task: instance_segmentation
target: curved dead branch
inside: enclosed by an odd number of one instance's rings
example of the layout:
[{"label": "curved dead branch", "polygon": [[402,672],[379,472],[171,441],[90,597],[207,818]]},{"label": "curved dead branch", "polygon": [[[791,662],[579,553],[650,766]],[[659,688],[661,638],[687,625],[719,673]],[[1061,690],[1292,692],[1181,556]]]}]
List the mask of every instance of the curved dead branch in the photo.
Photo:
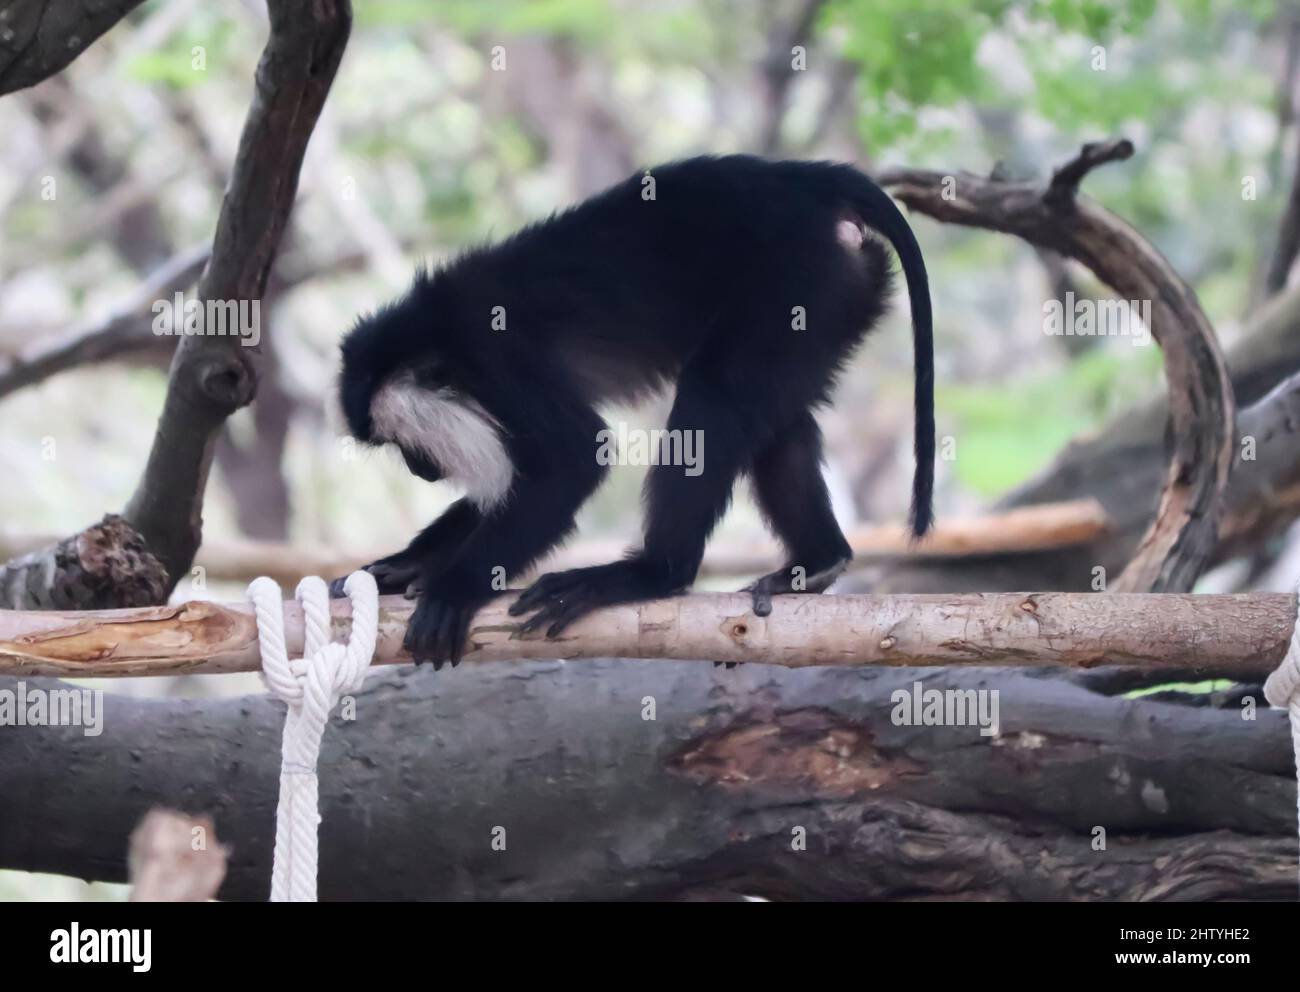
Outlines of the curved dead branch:
[{"label": "curved dead branch", "polygon": [[1132,143],[1121,140],[1085,145],[1079,155],[1056,171],[1048,185],[910,169],[889,170],[877,178],[909,207],[945,222],[1000,231],[1081,261],[1124,300],[1151,302],[1151,332],[1162,348],[1169,395],[1173,451],[1157,516],[1122,575],[1109,585],[1112,591],[1188,591],[1212,557],[1236,445],[1234,396],[1213,329],[1190,288],[1151,244],[1125,222],[1096,204],[1078,197],[1078,184],[1096,166],[1132,156]]}]

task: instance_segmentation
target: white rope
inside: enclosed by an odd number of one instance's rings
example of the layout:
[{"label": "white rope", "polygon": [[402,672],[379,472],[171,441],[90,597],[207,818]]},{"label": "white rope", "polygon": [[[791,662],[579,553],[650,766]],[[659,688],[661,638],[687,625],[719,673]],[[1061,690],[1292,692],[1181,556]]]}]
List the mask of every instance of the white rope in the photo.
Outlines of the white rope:
[{"label": "white rope", "polygon": [[1264,686],[1265,697],[1271,705],[1288,710],[1297,775],[1297,823],[1300,830],[1300,590],[1298,590],[1298,614],[1286,655],[1278,667],[1267,679]]},{"label": "white rope", "polygon": [[378,595],[374,577],[360,570],[349,576],[344,586],[352,608],[352,624],[348,644],[330,643],[329,589],[320,577],[306,577],[297,586],[296,597],[303,607],[305,631],[303,659],[289,661],[284,636],[280,585],[265,576],[255,579],[246,592],[255,609],[264,679],[269,689],[288,705],[282,743],[282,759],[272,874],[271,902],[309,902],[317,900],[318,783],[316,771],[323,733],[330,712],[342,694],[359,691],[373,656],[377,635]]}]

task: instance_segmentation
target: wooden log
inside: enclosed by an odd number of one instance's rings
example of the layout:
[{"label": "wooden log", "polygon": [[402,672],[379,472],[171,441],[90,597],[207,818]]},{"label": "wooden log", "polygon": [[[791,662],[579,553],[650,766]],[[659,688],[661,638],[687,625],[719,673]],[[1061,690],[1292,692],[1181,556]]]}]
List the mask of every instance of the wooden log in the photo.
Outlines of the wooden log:
[{"label": "wooden log", "polygon": [[[1126,900],[1295,899],[1295,785],[1286,713],[1259,706],[1249,721],[1235,696],[1188,705],[1089,691],[1062,673],[960,669],[783,669],[599,660],[580,665],[548,662],[372,672],[354,701],[354,719],[334,717],[325,733],[320,763],[320,899],[325,900],[614,900],[684,898],[707,887],[775,899]],[[101,736],[87,736],[79,725],[0,728],[0,795],[17,798],[22,812],[0,817],[0,867],[121,882],[126,876],[126,838],[146,810],[163,805],[209,815],[231,855],[220,899],[266,900],[268,893],[285,707],[269,695],[221,699],[149,700],[104,693]],[[998,693],[998,733],[971,725],[923,725],[897,720],[897,695],[912,696],[919,681],[926,691]],[[32,679],[28,693],[67,688],[56,681]]]},{"label": "wooden log", "polygon": [[[756,617],[745,594],[700,594],[604,609],[581,620],[552,642],[538,634],[520,638],[508,595],[482,609],[471,627],[466,661],[610,657],[751,662],[785,666],[1028,665],[1087,669],[1101,665],[1124,665],[1253,680],[1273,670],[1283,657],[1297,617],[1294,594],[1193,595],[1152,594],[1001,593],[952,595],[775,596],[770,616]],[[129,676],[256,671],[260,667],[255,621],[249,605],[193,602],[160,607],[86,612],[0,612],[0,675]],[[375,664],[409,663],[400,643],[413,603],[399,597],[382,597]],[[286,604],[286,635],[291,655],[302,651],[302,614],[295,602]],[[332,603],[336,638],[346,637],[350,607],[345,599]]]}]

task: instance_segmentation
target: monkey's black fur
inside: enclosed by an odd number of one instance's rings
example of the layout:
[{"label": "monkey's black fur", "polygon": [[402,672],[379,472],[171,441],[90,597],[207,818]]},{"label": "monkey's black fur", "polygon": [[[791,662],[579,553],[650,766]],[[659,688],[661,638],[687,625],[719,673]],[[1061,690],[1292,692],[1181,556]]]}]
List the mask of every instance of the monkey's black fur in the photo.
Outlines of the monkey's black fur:
[{"label": "monkey's black fur", "polygon": [[[918,537],[930,527],[934,448],[931,312],[925,263],[908,224],[889,196],[851,166],[732,157],[691,159],[652,169],[654,199],[640,174],[497,245],[470,251],[434,273],[420,273],[406,296],[359,323],[342,344],[341,401],[353,435],[372,443],[371,400],[394,372],[418,368],[418,382],[474,398],[498,424],[515,473],[505,502],[485,511],[462,499],[401,552],[370,566],[384,591],[421,590],[405,643],[417,660],[458,660],[473,613],[499,590],[492,579],[517,574],[569,534],[576,512],[601,482],[597,435],[605,426],[595,406],[676,382],[676,395],[667,428],[703,432],[703,473],[691,477],[682,466],[657,465],[647,479],[644,545],[621,562],[543,576],[511,607],[514,614],[533,612],[525,627],[555,636],[573,620],[600,606],[679,593],[693,582],[710,532],[724,513],[736,477],[748,474],[759,505],[789,553],[789,566],[754,585],[755,608],[765,613],[772,592],[822,591],[851,557],[820,474],[821,439],[811,411],[828,400],[835,377],[888,304],[890,275],[887,250],[871,236],[850,245],[842,222],[879,231],[897,252],[912,304],[915,364],[915,458],[910,527]],[[409,466],[424,478],[437,479],[442,470],[403,446]],[[793,329],[796,306],[806,312],[806,328]]]}]

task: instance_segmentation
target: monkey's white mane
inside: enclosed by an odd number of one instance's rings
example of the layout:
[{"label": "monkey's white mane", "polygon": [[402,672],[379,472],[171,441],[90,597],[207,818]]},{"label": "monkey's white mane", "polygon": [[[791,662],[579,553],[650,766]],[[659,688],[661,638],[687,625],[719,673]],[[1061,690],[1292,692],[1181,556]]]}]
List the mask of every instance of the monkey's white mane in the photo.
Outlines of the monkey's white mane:
[{"label": "monkey's white mane", "polygon": [[413,373],[408,370],[397,374],[376,391],[371,404],[373,432],[376,437],[425,455],[439,467],[446,478],[459,482],[464,488],[466,497],[485,512],[502,503],[510,488],[514,472],[513,463],[502,440],[500,426],[478,402],[449,388],[432,390],[416,385]]}]

